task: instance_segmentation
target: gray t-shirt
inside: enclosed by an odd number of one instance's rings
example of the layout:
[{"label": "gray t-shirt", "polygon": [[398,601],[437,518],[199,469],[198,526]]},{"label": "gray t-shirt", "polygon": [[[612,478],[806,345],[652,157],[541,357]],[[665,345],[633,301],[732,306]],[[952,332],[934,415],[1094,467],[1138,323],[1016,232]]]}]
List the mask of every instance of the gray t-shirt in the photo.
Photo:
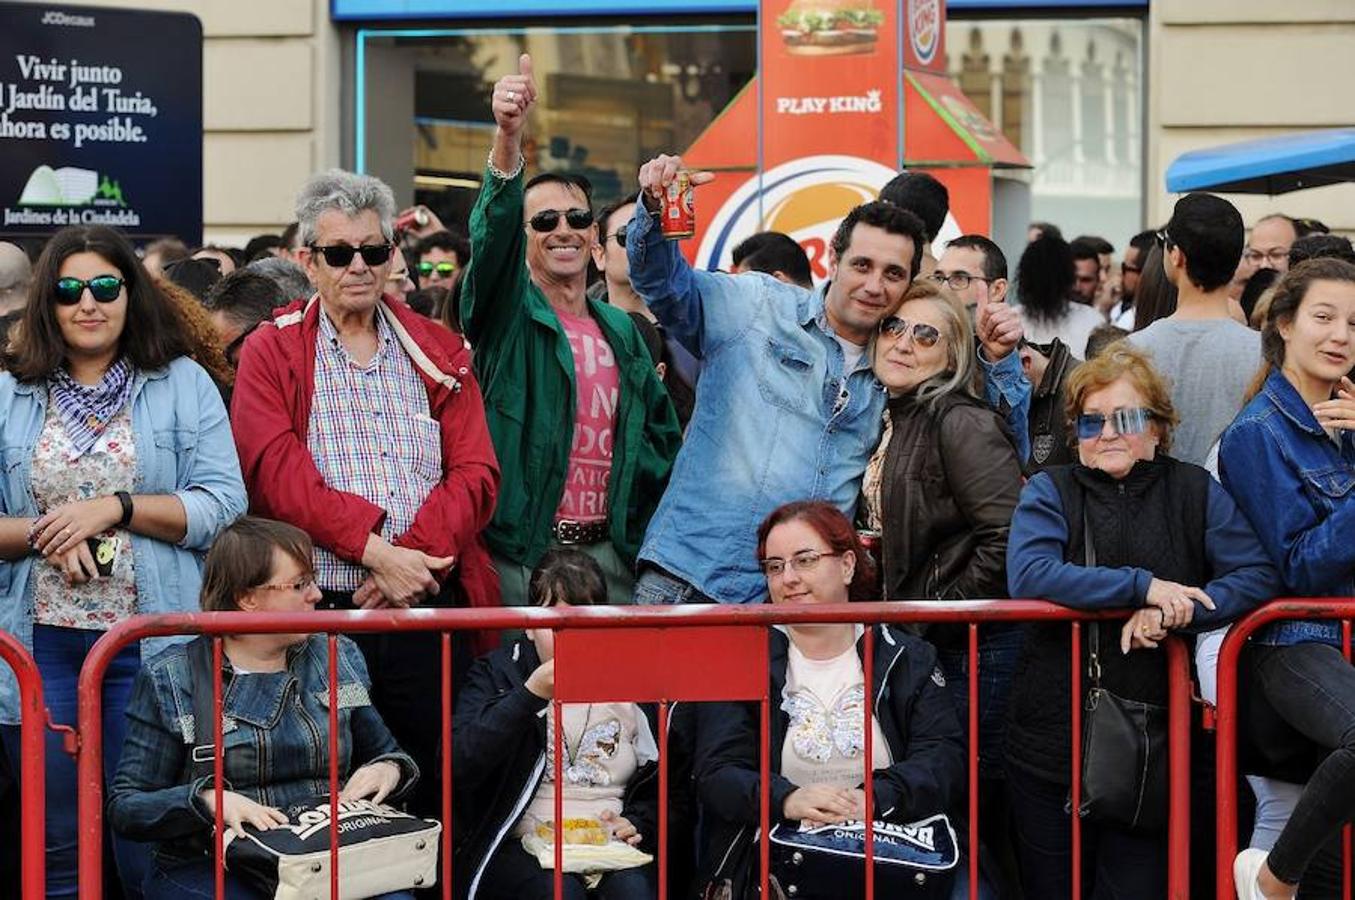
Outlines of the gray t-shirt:
[{"label": "gray t-shirt", "polygon": [[1203,465],[1213,444],[1241,410],[1245,392],[1261,362],[1260,334],[1230,319],[1186,320],[1161,319],[1128,338],[1132,344],[1151,353],[1155,367],[1169,381],[1173,403],[1181,420],[1174,433],[1170,455],[1186,462]]}]

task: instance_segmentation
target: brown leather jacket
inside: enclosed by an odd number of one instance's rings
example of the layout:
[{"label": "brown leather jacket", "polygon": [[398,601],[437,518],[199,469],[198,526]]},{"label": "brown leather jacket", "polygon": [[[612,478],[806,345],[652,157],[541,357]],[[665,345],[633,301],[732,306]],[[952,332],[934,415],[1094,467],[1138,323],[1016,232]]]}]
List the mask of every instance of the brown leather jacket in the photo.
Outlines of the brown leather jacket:
[{"label": "brown leather jacket", "polygon": [[886,454],[881,486],[882,538],[882,581],[885,599],[983,599],[1007,597],[1005,561],[1010,522],[1021,487],[1021,468],[1014,442],[1002,418],[976,398],[957,393],[938,400],[933,409],[906,396],[889,401],[892,434]]}]

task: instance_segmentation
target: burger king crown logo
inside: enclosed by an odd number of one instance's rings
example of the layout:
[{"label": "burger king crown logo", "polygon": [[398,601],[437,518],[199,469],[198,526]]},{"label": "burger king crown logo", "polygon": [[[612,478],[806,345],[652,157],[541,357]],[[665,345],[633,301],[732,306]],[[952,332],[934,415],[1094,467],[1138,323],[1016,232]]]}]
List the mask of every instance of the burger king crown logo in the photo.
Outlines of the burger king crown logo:
[{"label": "burger king crown logo", "polygon": [[732,248],[745,238],[760,231],[778,231],[789,235],[804,247],[816,279],[827,278],[828,245],[840,220],[855,206],[877,198],[879,189],[898,172],[868,159],[842,155],[820,155],[797,159],[767,170],[760,180],[754,176],[738,188],[713,216],[703,236],[696,257],[697,267],[712,270],[730,268]]},{"label": "burger king crown logo", "polygon": [[941,23],[940,0],[908,0],[908,14],[909,32],[914,52],[919,62],[925,65],[930,64],[935,57],[940,43]]}]

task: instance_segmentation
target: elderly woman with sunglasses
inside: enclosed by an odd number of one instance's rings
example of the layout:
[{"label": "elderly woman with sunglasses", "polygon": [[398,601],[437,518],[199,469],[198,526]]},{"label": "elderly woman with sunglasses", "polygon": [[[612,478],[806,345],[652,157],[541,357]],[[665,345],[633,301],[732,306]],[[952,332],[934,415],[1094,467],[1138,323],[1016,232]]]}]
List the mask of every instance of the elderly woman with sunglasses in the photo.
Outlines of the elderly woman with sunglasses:
[{"label": "elderly woman with sunglasses", "polygon": [[[224,527],[245,510],[246,498],[223,401],[207,372],[188,358],[191,343],[171,302],[156,288],[123,235],[104,227],[72,227],[53,236],[38,263],[27,307],[0,366],[0,440],[5,476],[0,482],[0,627],[31,648],[42,675],[46,702],[55,723],[75,724],[76,680],[88,650],[106,629],[136,614],[192,610],[200,581],[201,555]],[[49,896],[76,896],[76,769],[56,734],[50,732],[45,756]],[[141,654],[135,644],[116,656],[105,679],[103,704],[106,774],[114,771],[125,731],[124,709]],[[17,687],[8,667],[0,667],[0,732],[11,760],[19,763]],[[134,897],[145,858],[127,841],[113,843],[123,877]],[[145,641],[148,653],[165,641]]]},{"label": "elderly woman with sunglasses", "polygon": [[[1066,385],[1067,415],[1077,435],[1078,464],[1051,468],[1035,476],[1024,489],[1012,522],[1007,567],[1011,596],[1041,598],[1085,610],[1120,608],[1134,611],[1125,625],[1092,629],[1080,665],[1099,662],[1100,686],[1126,700],[1166,706],[1168,673],[1162,656],[1139,651],[1155,648],[1170,630],[1205,631],[1227,622],[1274,595],[1278,575],[1247,520],[1205,469],[1167,457],[1177,416],[1166,384],[1143,353],[1121,342],[1075,370]],[[1065,623],[1031,626],[1014,683],[1006,750],[1013,804],[1021,811],[1015,827],[1027,897],[1065,897],[1071,894],[1070,822],[1066,806],[1070,781],[1070,629]],[[1132,830],[1123,823],[1083,818],[1083,895],[1092,899],[1165,896],[1166,831]],[[1091,679],[1084,667],[1083,691],[1091,690]]]},{"label": "elderly woman with sunglasses", "polygon": [[[913,285],[896,314],[882,321],[874,347],[873,370],[890,395],[882,439],[868,466],[863,485],[862,517],[881,534],[882,595],[889,600],[1002,598],[1006,596],[1006,548],[1009,525],[1021,486],[1021,467],[1014,439],[1001,417],[979,398],[978,367],[970,321],[960,299],[932,281]],[[985,839],[1001,840],[1005,830],[1001,759],[1007,694],[1021,643],[1021,626],[993,624],[980,629],[979,768],[983,781]],[[964,723],[968,704],[967,631],[961,626],[933,626],[926,635],[937,647],[948,688]]]}]

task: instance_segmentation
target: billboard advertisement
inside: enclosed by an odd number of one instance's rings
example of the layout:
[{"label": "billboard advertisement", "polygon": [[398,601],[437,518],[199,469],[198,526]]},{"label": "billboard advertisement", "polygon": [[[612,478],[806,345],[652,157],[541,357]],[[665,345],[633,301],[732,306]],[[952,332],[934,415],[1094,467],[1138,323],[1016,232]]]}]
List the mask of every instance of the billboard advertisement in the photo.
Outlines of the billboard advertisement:
[{"label": "billboard advertisement", "polygon": [[202,36],[200,21],[193,15],[0,1],[0,145],[0,238],[45,237],[73,223],[115,226],[139,242],[173,234],[192,246],[202,241]]}]

